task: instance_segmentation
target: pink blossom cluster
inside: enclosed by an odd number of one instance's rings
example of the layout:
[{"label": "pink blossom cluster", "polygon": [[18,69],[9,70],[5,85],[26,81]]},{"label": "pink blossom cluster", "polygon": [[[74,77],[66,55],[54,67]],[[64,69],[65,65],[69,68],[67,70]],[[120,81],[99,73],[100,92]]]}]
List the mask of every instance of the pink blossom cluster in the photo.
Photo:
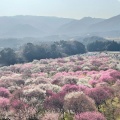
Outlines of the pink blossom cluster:
[{"label": "pink blossom cluster", "polygon": [[[12,116],[11,120],[18,119],[28,120],[28,118],[33,118],[37,120],[42,119],[50,120],[55,118],[56,119],[69,117],[65,119],[84,120],[84,119],[89,120],[103,120],[110,119],[108,120],[118,119],[117,116],[119,116],[120,104],[120,70],[119,66],[120,62],[112,57],[111,55],[107,54],[100,53],[102,54],[88,55],[89,54],[77,55],[63,58],[51,59],[35,60],[30,63],[19,64],[13,65],[7,67],[5,66],[0,68],[0,117],[1,116],[10,118]],[[12,118],[16,116],[18,118]],[[4,110],[4,113],[1,112]]]}]

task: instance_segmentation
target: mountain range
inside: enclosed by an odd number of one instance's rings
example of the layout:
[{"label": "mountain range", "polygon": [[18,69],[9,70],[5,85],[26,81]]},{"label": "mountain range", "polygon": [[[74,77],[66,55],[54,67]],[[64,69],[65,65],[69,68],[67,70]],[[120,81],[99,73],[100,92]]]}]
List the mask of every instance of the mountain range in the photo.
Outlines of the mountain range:
[{"label": "mountain range", "polygon": [[20,15],[22,16],[8,16],[0,17],[0,36],[1,38],[16,37],[20,38],[25,37],[39,37],[48,36],[52,36],[56,35],[61,36],[67,35],[68,36],[92,36],[111,37],[120,37],[120,15],[115,16],[108,19],[97,18],[87,17],[83,18],[79,20],[67,18],[52,17],[40,16],[24,16]]}]

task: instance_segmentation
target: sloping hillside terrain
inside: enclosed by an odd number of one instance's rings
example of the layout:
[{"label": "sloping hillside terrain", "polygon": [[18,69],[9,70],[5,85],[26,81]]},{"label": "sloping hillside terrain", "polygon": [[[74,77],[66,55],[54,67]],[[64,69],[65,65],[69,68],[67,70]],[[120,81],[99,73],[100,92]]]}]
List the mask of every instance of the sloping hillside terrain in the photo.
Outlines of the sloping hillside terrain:
[{"label": "sloping hillside terrain", "polygon": [[3,120],[3,118],[8,118],[11,120],[60,120],[66,119],[71,120],[83,120],[83,118],[94,120],[114,120],[120,120],[120,94],[119,96],[120,90],[120,54],[116,52],[117,53],[90,53],[79,55],[72,56],[63,58],[51,59],[33,60],[35,61],[29,63],[12,65],[7,67],[1,67],[0,70],[0,116]]}]

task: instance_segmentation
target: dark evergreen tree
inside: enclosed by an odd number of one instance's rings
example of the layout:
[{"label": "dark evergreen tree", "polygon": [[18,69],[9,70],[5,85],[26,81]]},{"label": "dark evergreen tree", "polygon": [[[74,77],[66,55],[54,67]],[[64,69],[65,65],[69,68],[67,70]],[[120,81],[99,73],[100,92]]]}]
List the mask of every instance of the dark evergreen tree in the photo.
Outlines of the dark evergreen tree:
[{"label": "dark evergreen tree", "polygon": [[10,48],[4,48],[0,53],[0,63],[6,65],[12,65],[16,63],[17,61],[16,55],[14,50]]}]

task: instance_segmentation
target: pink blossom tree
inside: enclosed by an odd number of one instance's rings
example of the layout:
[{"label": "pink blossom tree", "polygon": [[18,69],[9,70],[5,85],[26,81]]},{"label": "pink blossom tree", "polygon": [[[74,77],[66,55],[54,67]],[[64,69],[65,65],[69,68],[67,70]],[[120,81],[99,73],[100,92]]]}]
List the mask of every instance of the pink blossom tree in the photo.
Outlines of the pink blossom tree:
[{"label": "pink blossom tree", "polygon": [[105,116],[98,112],[83,112],[83,113],[75,115],[74,120],[106,120],[106,118],[104,117]]},{"label": "pink blossom tree", "polygon": [[67,94],[64,99],[64,107],[66,111],[71,111],[77,114],[78,113],[89,111],[95,111],[96,109],[94,101],[89,97],[82,92],[72,92],[68,94]]},{"label": "pink blossom tree", "polygon": [[10,93],[8,89],[1,87],[0,88],[0,96],[2,97],[9,98],[11,94]]}]

